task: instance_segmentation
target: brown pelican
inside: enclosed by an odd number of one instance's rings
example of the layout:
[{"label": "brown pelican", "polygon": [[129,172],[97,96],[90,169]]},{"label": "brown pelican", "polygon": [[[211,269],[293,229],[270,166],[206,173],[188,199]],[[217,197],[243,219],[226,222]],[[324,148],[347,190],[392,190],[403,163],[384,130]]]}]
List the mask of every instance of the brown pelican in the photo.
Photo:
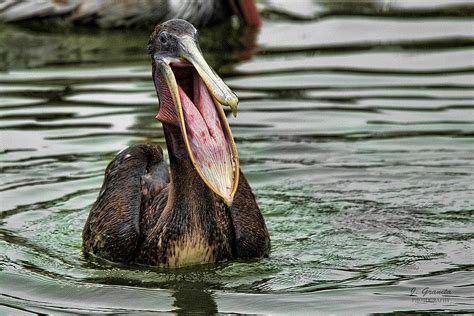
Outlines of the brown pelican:
[{"label": "brown pelican", "polygon": [[249,184],[240,170],[237,149],[222,106],[229,106],[235,114],[238,101],[237,97],[207,63],[201,54],[198,42],[196,29],[187,21],[174,19],[157,26],[150,37],[149,50],[152,60],[152,74],[161,105],[156,118],[162,122],[170,161],[169,172],[160,147],[152,144],[131,146],[119,153],[109,164],[105,172],[105,178],[99,195],[91,210],[83,231],[83,247],[86,253],[92,252],[101,257],[118,262],[174,267],[240,258],[256,258],[269,256],[270,241],[265,223]]},{"label": "brown pelican", "polygon": [[197,25],[205,25],[219,22],[228,18],[233,15],[237,16],[244,24],[256,27],[260,26],[260,18],[254,0],[122,0],[2,0],[0,4],[0,21],[9,22],[33,22],[31,21],[60,22],[66,25],[96,25],[103,28],[137,27],[153,25],[159,22],[174,18],[183,18]]}]

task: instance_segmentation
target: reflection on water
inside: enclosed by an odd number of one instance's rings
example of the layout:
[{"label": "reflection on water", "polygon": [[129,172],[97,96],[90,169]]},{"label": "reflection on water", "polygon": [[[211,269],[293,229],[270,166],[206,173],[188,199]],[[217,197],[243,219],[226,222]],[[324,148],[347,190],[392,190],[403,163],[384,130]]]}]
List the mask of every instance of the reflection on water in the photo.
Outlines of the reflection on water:
[{"label": "reflection on water", "polygon": [[187,313],[196,313],[213,314],[218,312],[217,304],[212,297],[207,288],[206,284],[197,283],[196,285],[192,283],[185,283],[180,286],[180,288],[176,289],[173,294],[175,301],[173,305],[176,307],[178,312],[183,311]]},{"label": "reflection on water", "polygon": [[[95,31],[61,34],[39,32],[0,25],[0,99],[2,131],[0,157],[3,178],[0,187],[0,260],[3,312],[91,312],[225,312],[285,314],[309,311],[340,313],[434,310],[467,311],[472,309],[474,187],[473,21],[473,5],[466,1],[329,2],[272,0],[261,3],[265,22],[259,34],[225,25],[202,30],[200,42],[207,59],[225,78],[241,99],[239,117],[230,119],[244,170],[257,195],[273,241],[272,258],[253,262],[232,262],[174,270],[127,267],[81,257],[81,230],[101,183],[105,166],[118,150],[133,143],[155,142],[165,146],[159,122],[154,119],[157,103],[145,48],[149,32],[111,32]],[[427,302],[420,293],[425,288],[451,291],[449,295],[430,294]]]},{"label": "reflection on water", "polygon": [[[57,33],[45,32],[39,32],[8,25],[1,25],[0,38],[0,70],[31,67],[57,66],[70,65],[64,69],[70,70],[74,65],[99,64],[99,68],[107,64],[135,64],[149,65],[149,59],[146,49],[149,38],[149,31],[126,30],[116,31],[109,31],[94,29],[80,29],[76,32]],[[224,71],[233,63],[251,58],[255,47],[256,30],[249,27],[244,27],[237,29],[230,24],[220,24],[222,25],[200,29],[199,41],[204,54],[209,63],[213,64],[216,70]]]}]

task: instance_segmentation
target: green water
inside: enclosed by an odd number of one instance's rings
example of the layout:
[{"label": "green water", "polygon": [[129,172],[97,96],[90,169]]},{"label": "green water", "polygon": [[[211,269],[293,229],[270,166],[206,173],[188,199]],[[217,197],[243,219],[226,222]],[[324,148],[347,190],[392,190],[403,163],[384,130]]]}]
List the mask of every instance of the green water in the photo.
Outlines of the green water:
[{"label": "green water", "polygon": [[398,311],[473,311],[474,307],[474,75],[474,7],[469,1],[325,2],[302,1],[262,1],[264,23],[260,32],[223,26],[201,30],[201,46],[210,64],[222,75],[240,98],[239,116],[229,119],[238,147],[242,168],[257,196],[273,242],[271,258],[252,262],[231,262],[172,270],[149,269],[114,265],[99,260],[91,262],[81,257],[81,232],[90,208],[98,193],[106,164],[119,150],[131,144],[153,142],[166,146],[160,124],[156,119],[157,104],[146,47],[149,31],[83,31],[61,35],[2,25],[0,31],[1,184],[0,189],[0,313],[132,313],[175,312],[293,314],[324,313],[358,314]]}]

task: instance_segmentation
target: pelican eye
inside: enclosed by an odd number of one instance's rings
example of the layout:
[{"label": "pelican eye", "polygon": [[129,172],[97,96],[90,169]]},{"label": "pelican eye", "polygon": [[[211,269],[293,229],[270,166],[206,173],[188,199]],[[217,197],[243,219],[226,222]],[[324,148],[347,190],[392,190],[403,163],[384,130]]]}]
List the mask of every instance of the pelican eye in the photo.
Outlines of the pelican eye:
[{"label": "pelican eye", "polygon": [[159,39],[162,44],[167,44],[169,40],[170,36],[168,32],[166,31],[162,31],[159,35]]}]

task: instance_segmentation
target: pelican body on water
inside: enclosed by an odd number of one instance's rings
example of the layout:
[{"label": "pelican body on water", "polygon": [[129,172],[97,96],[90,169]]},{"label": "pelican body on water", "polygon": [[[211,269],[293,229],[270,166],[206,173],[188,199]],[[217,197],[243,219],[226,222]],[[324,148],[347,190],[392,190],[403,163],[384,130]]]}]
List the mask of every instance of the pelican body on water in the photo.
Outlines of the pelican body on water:
[{"label": "pelican body on water", "polygon": [[265,223],[249,184],[240,169],[236,146],[222,106],[228,106],[236,114],[238,100],[235,94],[210,67],[202,56],[198,42],[197,32],[193,25],[184,20],[174,19],[157,26],[151,36],[149,44],[149,51],[152,61],[152,74],[160,104],[156,118],[162,122],[169,156],[170,168],[164,160],[161,147],[153,144],[133,145],[120,152],[106,168],[104,181],[98,197],[91,210],[83,231],[83,250],[116,262],[175,267],[241,258],[259,258],[268,256],[270,251],[270,239]]}]

